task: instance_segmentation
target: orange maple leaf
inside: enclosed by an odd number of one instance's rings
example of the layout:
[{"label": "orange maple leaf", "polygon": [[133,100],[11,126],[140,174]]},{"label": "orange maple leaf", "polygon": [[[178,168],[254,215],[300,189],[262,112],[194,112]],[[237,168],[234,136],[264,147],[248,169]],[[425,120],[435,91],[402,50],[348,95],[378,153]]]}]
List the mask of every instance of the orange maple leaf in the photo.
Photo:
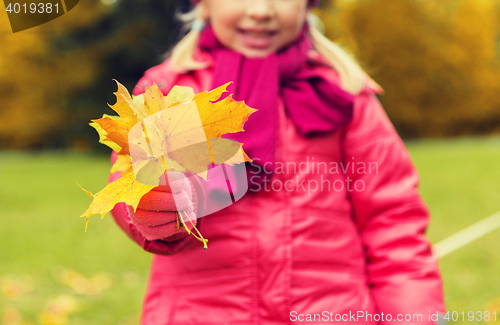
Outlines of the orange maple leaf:
[{"label": "orange maple leaf", "polygon": [[164,96],[156,85],[147,88],[144,94],[132,97],[124,86],[117,82],[118,90],[115,94],[117,98],[116,105],[109,105],[119,116],[104,115],[101,119],[93,120],[91,124],[100,135],[100,142],[108,146],[117,152],[118,158],[111,171],[119,171],[123,174],[117,181],[110,183],[101,191],[95,194],[86,191],[93,199],[91,205],[81,217],[85,217],[87,230],[88,217],[95,214],[101,214],[101,219],[120,201],[132,206],[135,211],[142,196],[160,184],[160,176],[167,172],[176,171],[183,172],[190,171],[205,179],[209,164],[227,164],[232,165],[252,160],[242,151],[242,144],[220,137],[225,134],[244,131],[243,126],[255,109],[249,107],[243,102],[236,101],[230,96],[218,101],[222,94],[227,91],[228,83],[211,91],[197,94],[189,87],[174,86],[168,95]]}]

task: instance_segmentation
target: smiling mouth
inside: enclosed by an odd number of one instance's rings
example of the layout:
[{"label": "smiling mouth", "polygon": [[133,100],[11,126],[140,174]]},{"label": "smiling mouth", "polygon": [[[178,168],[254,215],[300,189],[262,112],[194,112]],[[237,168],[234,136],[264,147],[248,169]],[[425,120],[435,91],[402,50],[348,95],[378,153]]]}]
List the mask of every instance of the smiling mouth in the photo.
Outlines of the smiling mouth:
[{"label": "smiling mouth", "polygon": [[265,38],[273,36],[278,32],[274,31],[255,31],[241,30],[240,28],[239,32],[241,33],[252,37]]}]

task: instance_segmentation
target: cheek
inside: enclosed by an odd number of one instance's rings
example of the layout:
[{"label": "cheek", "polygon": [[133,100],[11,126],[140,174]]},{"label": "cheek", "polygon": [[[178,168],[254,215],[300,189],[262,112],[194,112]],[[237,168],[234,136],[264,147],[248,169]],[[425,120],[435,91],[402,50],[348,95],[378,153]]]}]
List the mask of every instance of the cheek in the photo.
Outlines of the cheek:
[{"label": "cheek", "polygon": [[232,44],[234,42],[236,34],[236,28],[238,20],[236,15],[229,13],[223,12],[225,11],[219,9],[212,13],[210,20],[211,20],[211,24],[217,37],[221,43],[227,46]]},{"label": "cheek", "polygon": [[301,13],[298,16],[296,12],[294,16],[283,17],[282,21],[283,31],[284,31],[283,36],[285,42],[289,42],[294,40],[300,33],[303,27],[306,17],[306,15]]},{"label": "cheek", "polygon": [[280,8],[276,8],[278,13],[278,18],[282,27],[286,30],[288,35],[298,35],[300,32],[306,19],[308,11],[307,4],[309,2],[305,1],[296,1],[293,5],[288,2],[283,2]]}]

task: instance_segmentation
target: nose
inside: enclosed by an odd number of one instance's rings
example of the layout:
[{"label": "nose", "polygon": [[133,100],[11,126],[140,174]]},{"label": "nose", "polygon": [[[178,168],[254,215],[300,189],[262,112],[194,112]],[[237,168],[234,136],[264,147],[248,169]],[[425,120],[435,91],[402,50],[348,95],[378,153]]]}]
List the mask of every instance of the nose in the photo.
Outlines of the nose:
[{"label": "nose", "polygon": [[272,5],[273,0],[249,0],[250,4],[248,6],[247,10],[247,14],[252,18],[260,20],[265,20],[271,18],[275,13],[273,3]]}]

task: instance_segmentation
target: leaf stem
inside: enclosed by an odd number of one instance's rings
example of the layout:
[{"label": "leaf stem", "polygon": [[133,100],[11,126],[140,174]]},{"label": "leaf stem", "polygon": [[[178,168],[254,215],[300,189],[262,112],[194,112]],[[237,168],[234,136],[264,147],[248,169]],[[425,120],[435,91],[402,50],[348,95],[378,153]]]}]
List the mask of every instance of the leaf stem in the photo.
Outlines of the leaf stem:
[{"label": "leaf stem", "polygon": [[189,229],[184,221],[182,221],[182,225],[183,225],[185,229],[188,234],[189,235],[193,234],[192,233]]},{"label": "leaf stem", "polygon": [[194,230],[198,233],[199,237],[199,238],[193,234],[195,237],[196,238],[202,242],[203,242],[204,247],[205,251],[208,247],[207,244],[208,240],[204,238],[194,224],[193,224],[186,211],[181,211],[184,212],[186,216],[190,222],[193,227]]},{"label": "leaf stem", "polygon": [[[185,229],[188,234],[189,235],[193,235],[193,237],[194,237],[201,242],[205,243],[205,239],[203,237],[203,239],[197,236],[194,232],[190,231],[185,222],[182,222],[183,225]],[[206,246],[204,243],[204,247]],[[188,218],[190,221],[189,217]],[[192,225],[192,222],[191,223]],[[194,228],[194,225],[193,226]]]},{"label": "leaf stem", "polygon": [[212,149],[211,143],[209,138],[207,138],[207,142],[209,149],[210,156],[211,160],[212,167],[215,167],[213,154]]}]

